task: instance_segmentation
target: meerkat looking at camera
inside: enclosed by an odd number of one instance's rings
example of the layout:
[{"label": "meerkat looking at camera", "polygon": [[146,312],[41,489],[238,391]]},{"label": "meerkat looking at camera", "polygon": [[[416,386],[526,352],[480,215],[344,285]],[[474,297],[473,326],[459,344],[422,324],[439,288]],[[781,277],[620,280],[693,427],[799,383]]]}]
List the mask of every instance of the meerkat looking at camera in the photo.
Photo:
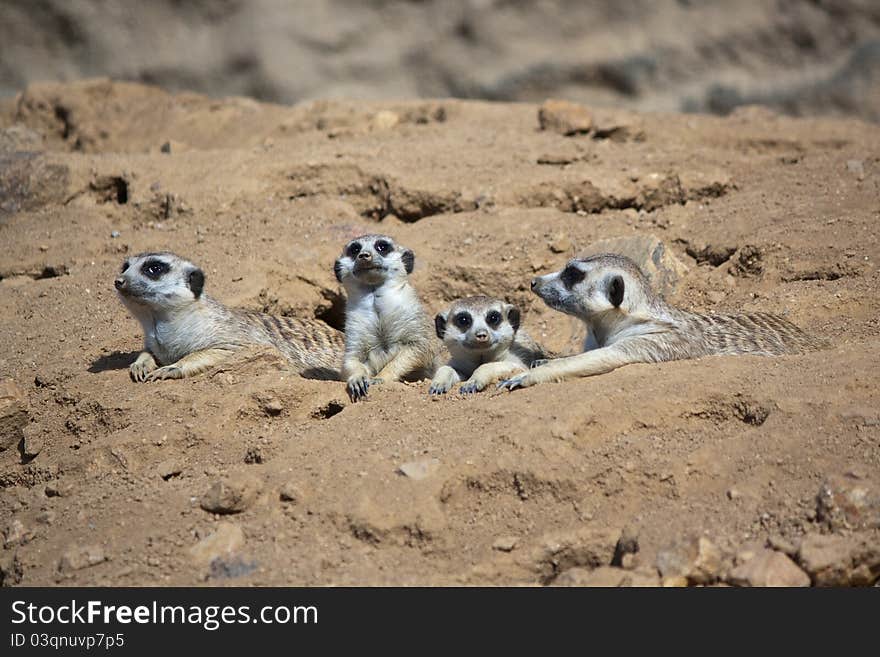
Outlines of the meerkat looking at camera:
[{"label": "meerkat looking at camera", "polygon": [[255,311],[228,308],[204,293],[205,275],[196,265],[169,252],[142,253],[126,259],[114,283],[121,301],[141,324],[144,332],[144,350],[130,367],[131,378],[138,382],[189,377],[207,370],[247,345],[265,345],[275,347],[290,361],[303,377],[339,380],[338,363],[342,356],[344,343],[340,333],[320,320],[277,317]]},{"label": "meerkat looking at camera", "polygon": [[412,251],[396,244],[392,238],[384,235],[364,235],[349,242],[333,266],[336,278],[344,286],[347,294],[345,330],[345,353],[342,363],[342,376],[352,402],[365,397],[369,386],[386,381],[419,380],[433,375],[440,346],[434,337],[430,320],[408,278],[414,267],[414,255]]},{"label": "meerkat looking at camera", "polygon": [[720,314],[700,314],[671,307],[653,292],[647,279],[634,262],[624,256],[605,254],[570,260],[562,271],[535,278],[531,284],[532,290],[552,308],[584,320],[598,347],[574,356],[554,359],[525,373],[501,382],[498,387],[512,390],[541,383],[605,373],[631,363],[668,361],[715,355],[777,355],[799,353],[822,348],[826,343],[810,336],[793,324],[778,316],[766,313]]},{"label": "meerkat looking at camera", "polygon": [[451,356],[449,363],[441,367],[434,376],[430,389],[430,394],[442,394],[447,392],[457,383],[464,380],[459,392],[466,394],[483,391],[490,383],[528,370],[535,362],[547,358],[542,349],[525,332],[520,330],[520,312],[518,308],[501,300],[484,296],[475,296],[457,300],[445,311],[435,316],[436,333],[446,346]]}]

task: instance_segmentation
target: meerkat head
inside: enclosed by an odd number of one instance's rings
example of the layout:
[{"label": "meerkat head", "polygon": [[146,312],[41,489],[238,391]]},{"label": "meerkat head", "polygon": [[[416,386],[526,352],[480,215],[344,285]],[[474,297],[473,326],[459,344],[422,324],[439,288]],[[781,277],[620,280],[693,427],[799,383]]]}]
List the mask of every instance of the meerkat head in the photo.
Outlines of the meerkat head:
[{"label": "meerkat head", "polygon": [[202,270],[192,263],[169,252],[145,253],[127,258],[114,282],[115,287],[123,303],[136,314],[141,313],[146,309],[157,310],[172,310],[186,305],[201,298],[204,288],[205,276]]},{"label": "meerkat head", "polygon": [[476,296],[457,300],[445,311],[436,315],[435,320],[436,333],[452,352],[501,351],[510,347],[514,340],[520,325],[520,311],[514,306],[499,299],[482,296]]},{"label": "meerkat head", "polygon": [[603,254],[584,258],[576,258],[569,261],[563,270],[535,278],[531,282],[531,290],[542,298],[549,307],[565,313],[586,319],[601,313],[612,311],[632,312],[653,299],[653,294],[646,278],[633,261],[621,255]]},{"label": "meerkat head", "polygon": [[414,263],[414,255],[412,251],[396,244],[390,236],[373,234],[362,236],[350,241],[345,247],[341,256],[335,261],[334,270],[337,280],[344,284],[354,282],[371,287],[377,287],[389,280],[404,278],[413,271]]}]

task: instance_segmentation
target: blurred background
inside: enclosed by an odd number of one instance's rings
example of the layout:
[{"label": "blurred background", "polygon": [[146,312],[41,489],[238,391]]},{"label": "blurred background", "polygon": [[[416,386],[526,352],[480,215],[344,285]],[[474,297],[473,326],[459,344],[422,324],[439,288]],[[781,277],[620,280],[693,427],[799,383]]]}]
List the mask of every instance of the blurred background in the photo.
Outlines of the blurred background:
[{"label": "blurred background", "polygon": [[742,104],[763,104],[789,114],[850,116],[880,121],[880,0],[318,0],[0,0],[0,97],[10,97],[31,82],[101,76],[151,83],[168,89],[196,91],[214,96],[243,95],[280,103],[335,97],[366,98],[452,97],[531,102],[551,97],[637,109],[726,113]]}]

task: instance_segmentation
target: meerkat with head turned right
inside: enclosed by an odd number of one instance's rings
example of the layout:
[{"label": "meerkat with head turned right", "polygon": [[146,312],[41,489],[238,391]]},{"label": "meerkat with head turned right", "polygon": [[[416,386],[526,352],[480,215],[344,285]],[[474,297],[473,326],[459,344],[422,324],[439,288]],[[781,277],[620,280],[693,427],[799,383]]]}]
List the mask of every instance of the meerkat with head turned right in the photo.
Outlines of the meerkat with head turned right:
[{"label": "meerkat with head turned right", "polygon": [[769,313],[705,314],[681,310],[668,305],[652,291],[649,281],[633,261],[621,255],[605,254],[570,260],[563,270],[533,279],[532,290],[552,308],[583,319],[597,347],[581,354],[552,360],[525,373],[501,382],[498,387],[512,390],[546,382],[605,373],[627,364],[696,358],[711,355],[778,355],[807,352],[827,346],[824,341],[811,336],[783,318]]},{"label": "meerkat with head turned right", "polygon": [[339,332],[319,320],[274,316],[250,310],[229,308],[204,293],[205,275],[196,265],[170,252],[142,253],[126,259],[114,283],[120,299],[142,326],[144,333],[144,350],[130,367],[131,378],[138,382],[189,377],[215,366],[243,347],[250,345],[272,346],[282,353],[303,377],[323,379],[339,379],[338,362],[342,355],[343,340]]},{"label": "meerkat with head turned right", "polygon": [[435,326],[438,337],[444,342],[451,356],[450,362],[439,369],[435,375],[430,388],[430,395],[447,393],[455,384],[464,380],[459,392],[466,394],[482,391],[491,383],[526,371],[535,363],[547,357],[542,348],[520,329],[521,314],[518,308],[501,300],[484,296],[475,296],[457,300],[445,311],[436,315]]},{"label": "meerkat with head turned right", "polygon": [[440,345],[434,336],[430,320],[408,278],[414,267],[414,255],[412,251],[395,243],[393,239],[384,235],[365,235],[350,241],[334,264],[335,275],[347,292],[345,328],[345,353],[342,363],[342,378],[346,381],[348,393],[353,402],[365,398],[369,385],[389,381],[413,381],[433,376]]}]

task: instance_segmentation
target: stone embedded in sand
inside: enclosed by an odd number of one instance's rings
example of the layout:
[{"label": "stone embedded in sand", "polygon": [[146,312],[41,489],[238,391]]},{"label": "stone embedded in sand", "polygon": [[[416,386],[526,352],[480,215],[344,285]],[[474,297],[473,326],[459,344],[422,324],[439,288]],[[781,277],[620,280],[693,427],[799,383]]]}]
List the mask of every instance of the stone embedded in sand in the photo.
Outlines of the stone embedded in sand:
[{"label": "stone embedded in sand", "polygon": [[786,555],[776,551],[764,549],[756,553],[749,559],[732,570],[727,579],[729,583],[739,586],[750,587],[805,587],[810,586],[810,577],[802,570]]},{"label": "stone embedded in sand", "polygon": [[215,481],[201,499],[200,504],[201,508],[212,513],[225,514],[239,513],[250,507],[256,499],[260,489],[259,483],[255,478],[244,476],[239,476],[221,480]]},{"label": "stone embedded in sand", "polygon": [[687,266],[669,250],[663,242],[653,235],[638,235],[634,236],[605,239],[593,242],[578,254],[580,257],[605,253],[612,253],[624,255],[635,261],[651,282],[654,289],[664,295],[668,295],[674,292],[679,282],[687,271]]},{"label": "stone embedded in sand", "polygon": [[304,494],[300,486],[292,482],[288,482],[282,486],[279,492],[279,497],[281,501],[295,503],[303,502]]},{"label": "stone embedded in sand", "polygon": [[661,583],[655,571],[639,570],[633,571],[611,566],[601,566],[592,570],[578,567],[565,570],[552,582],[552,586],[583,587],[658,587]]},{"label": "stone embedded in sand", "polygon": [[880,545],[869,537],[810,534],[802,540],[798,554],[798,560],[801,566],[811,577],[816,586],[871,586],[880,579]]},{"label": "stone embedded in sand", "polygon": [[589,133],[593,126],[593,121],[591,112],[583,106],[568,101],[551,99],[544,102],[540,107],[538,113],[538,120],[541,129],[556,132],[565,136]]},{"label": "stone embedded in sand", "polygon": [[558,234],[553,237],[549,244],[549,247],[552,252],[558,254],[569,252],[573,246],[571,241],[567,235],[563,234]]},{"label": "stone embedded in sand", "polygon": [[26,526],[17,518],[10,521],[3,531],[4,543],[4,547],[8,548],[19,545],[22,545],[30,541],[34,535],[32,531],[25,527]]},{"label": "stone embedded in sand", "polygon": [[721,575],[723,568],[723,556],[719,549],[708,539],[704,537],[687,537],[678,540],[658,552],[656,560],[657,567],[663,577],[664,585],[707,584],[717,581]]},{"label": "stone embedded in sand", "polygon": [[79,570],[96,565],[108,560],[102,547],[97,545],[87,545],[85,546],[73,546],[63,553],[59,562],[59,570],[62,572],[67,572]]},{"label": "stone embedded in sand", "polygon": [[844,529],[873,529],[880,528],[880,483],[870,481],[853,475],[845,476],[831,475],[822,485],[817,496],[817,519],[833,531]]},{"label": "stone embedded in sand", "polygon": [[75,491],[72,482],[65,480],[56,480],[46,485],[44,490],[46,497],[71,497]]},{"label": "stone embedded in sand", "polygon": [[380,110],[371,118],[371,128],[378,130],[386,130],[395,127],[400,121],[399,115],[395,112],[388,110]]},{"label": "stone embedded in sand", "polygon": [[421,480],[426,478],[435,472],[440,467],[440,461],[435,458],[428,458],[401,464],[398,469],[400,473],[411,479],[417,480]]},{"label": "stone embedded in sand", "polygon": [[29,425],[23,428],[23,439],[21,443],[21,456],[26,461],[34,459],[43,449],[45,444],[42,430],[34,425]]},{"label": "stone embedded in sand", "polygon": [[506,552],[510,552],[514,550],[519,543],[519,538],[514,536],[505,536],[497,538],[493,543],[491,547],[495,550]]},{"label": "stone embedded in sand", "polygon": [[591,569],[611,563],[620,534],[620,529],[603,529],[583,527],[578,530],[545,535],[538,546],[522,555],[520,559],[523,565],[536,572],[540,579],[545,582],[551,581],[558,572],[575,567],[585,567]]},{"label": "stone embedded in sand", "polygon": [[23,437],[23,431],[28,422],[28,415],[26,398],[22,390],[10,379],[0,380],[0,452],[16,448],[19,444]]},{"label": "stone embedded in sand", "polygon": [[158,464],[156,467],[156,471],[162,480],[168,480],[173,477],[180,475],[183,469],[175,459],[166,459]]},{"label": "stone embedded in sand", "polygon": [[245,542],[245,537],[241,528],[232,522],[218,522],[214,531],[189,548],[189,553],[192,560],[197,566],[207,566],[216,559],[228,557],[241,548]]}]

